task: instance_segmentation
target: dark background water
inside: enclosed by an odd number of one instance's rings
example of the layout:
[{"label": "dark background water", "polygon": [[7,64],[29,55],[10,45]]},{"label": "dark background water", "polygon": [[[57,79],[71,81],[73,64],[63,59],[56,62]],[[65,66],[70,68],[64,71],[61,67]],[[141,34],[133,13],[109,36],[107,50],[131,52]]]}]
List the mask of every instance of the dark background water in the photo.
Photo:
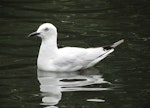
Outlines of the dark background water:
[{"label": "dark background water", "polygon": [[[98,75],[102,75],[105,81],[111,82],[115,87],[115,89],[111,90],[90,91],[82,90],[66,92],[62,92],[62,96],[60,102],[55,106],[61,108],[79,108],[92,108],[90,107],[99,108],[145,108],[149,106],[150,102],[150,67],[149,69],[150,49],[150,1],[148,0],[93,0],[76,0],[72,1],[66,0],[19,0],[1,0],[0,3],[0,108],[42,108],[46,106],[41,105],[43,96],[40,90],[40,84],[37,78],[36,60],[40,43],[40,40],[36,38],[32,39],[25,38],[28,34],[36,30],[41,23],[48,22],[53,23],[58,29],[58,43],[59,47],[67,46],[90,47],[95,47],[112,43],[120,39],[125,39],[125,43],[120,46],[108,57],[95,67],[99,70]],[[97,87],[100,88],[109,88],[111,85],[89,85],[91,89]],[[99,99],[106,100],[103,102],[93,102],[85,101],[88,99]]]}]

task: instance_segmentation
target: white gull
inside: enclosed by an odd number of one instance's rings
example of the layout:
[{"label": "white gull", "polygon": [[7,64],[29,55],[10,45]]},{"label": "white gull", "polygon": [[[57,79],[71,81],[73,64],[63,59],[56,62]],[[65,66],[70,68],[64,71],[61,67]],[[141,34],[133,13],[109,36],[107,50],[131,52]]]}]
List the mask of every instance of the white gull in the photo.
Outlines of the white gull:
[{"label": "white gull", "polygon": [[46,71],[54,71],[59,72],[64,71],[62,72],[72,71],[76,71],[92,67],[107,56],[108,55],[114,51],[114,48],[123,42],[125,41],[123,39],[116,42],[110,45],[102,47],[92,48],[88,48],[70,47],[58,48],[57,43],[57,29],[53,24],[49,23],[44,23],[39,27],[37,31],[30,34],[29,33],[29,37],[33,36],[37,36],[41,38],[42,40],[41,44],[37,61],[37,65],[39,70]]}]

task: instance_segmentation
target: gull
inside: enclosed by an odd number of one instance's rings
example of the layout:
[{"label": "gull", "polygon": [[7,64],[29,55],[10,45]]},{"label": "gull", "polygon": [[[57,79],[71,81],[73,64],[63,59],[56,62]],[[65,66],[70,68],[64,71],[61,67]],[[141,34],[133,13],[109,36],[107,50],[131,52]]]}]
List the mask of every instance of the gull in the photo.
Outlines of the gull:
[{"label": "gull", "polygon": [[78,71],[84,69],[86,69],[92,67],[103,59],[115,50],[113,49],[125,41],[122,39],[110,45],[105,46],[101,47],[91,48],[70,47],[58,48],[57,43],[57,29],[53,24],[49,23],[45,23],[41,25],[40,25],[36,32],[34,32],[28,35],[28,37],[36,36],[41,38],[42,41],[41,44],[39,51],[37,62],[37,67],[39,70],[46,71],[61,72]]}]

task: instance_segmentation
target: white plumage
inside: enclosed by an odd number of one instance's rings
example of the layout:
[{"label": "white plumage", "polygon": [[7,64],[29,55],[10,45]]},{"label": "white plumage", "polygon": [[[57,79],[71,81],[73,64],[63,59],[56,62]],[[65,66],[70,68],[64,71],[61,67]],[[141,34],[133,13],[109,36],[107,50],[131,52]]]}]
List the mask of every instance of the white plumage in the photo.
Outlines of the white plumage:
[{"label": "white plumage", "polygon": [[38,57],[37,64],[39,70],[48,71],[55,71],[59,72],[64,71],[77,71],[79,70],[88,68],[93,66],[103,59],[109,54],[115,50],[113,49],[124,41],[123,39],[111,45],[103,47],[91,48],[86,48],[70,47],[58,48],[57,45],[57,30],[55,26],[49,23],[44,23],[39,27],[37,31],[30,34],[29,37],[33,36],[37,35],[35,36],[41,37],[42,41],[40,48]]}]

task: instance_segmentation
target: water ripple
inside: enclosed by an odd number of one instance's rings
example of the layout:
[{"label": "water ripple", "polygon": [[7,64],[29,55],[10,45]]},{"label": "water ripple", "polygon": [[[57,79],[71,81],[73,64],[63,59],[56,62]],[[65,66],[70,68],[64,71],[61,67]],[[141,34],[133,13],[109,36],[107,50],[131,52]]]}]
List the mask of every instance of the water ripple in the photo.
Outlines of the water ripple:
[{"label": "water ripple", "polygon": [[[58,104],[62,97],[62,92],[80,91],[96,91],[111,90],[110,83],[104,80],[104,78],[100,75],[98,70],[96,68],[93,68],[85,70],[78,72],[49,72],[37,71],[38,73],[38,79],[40,83],[40,90],[42,93],[43,98],[42,99],[42,105],[54,105]],[[107,84],[108,85],[107,87],[103,87],[103,84]]]}]

